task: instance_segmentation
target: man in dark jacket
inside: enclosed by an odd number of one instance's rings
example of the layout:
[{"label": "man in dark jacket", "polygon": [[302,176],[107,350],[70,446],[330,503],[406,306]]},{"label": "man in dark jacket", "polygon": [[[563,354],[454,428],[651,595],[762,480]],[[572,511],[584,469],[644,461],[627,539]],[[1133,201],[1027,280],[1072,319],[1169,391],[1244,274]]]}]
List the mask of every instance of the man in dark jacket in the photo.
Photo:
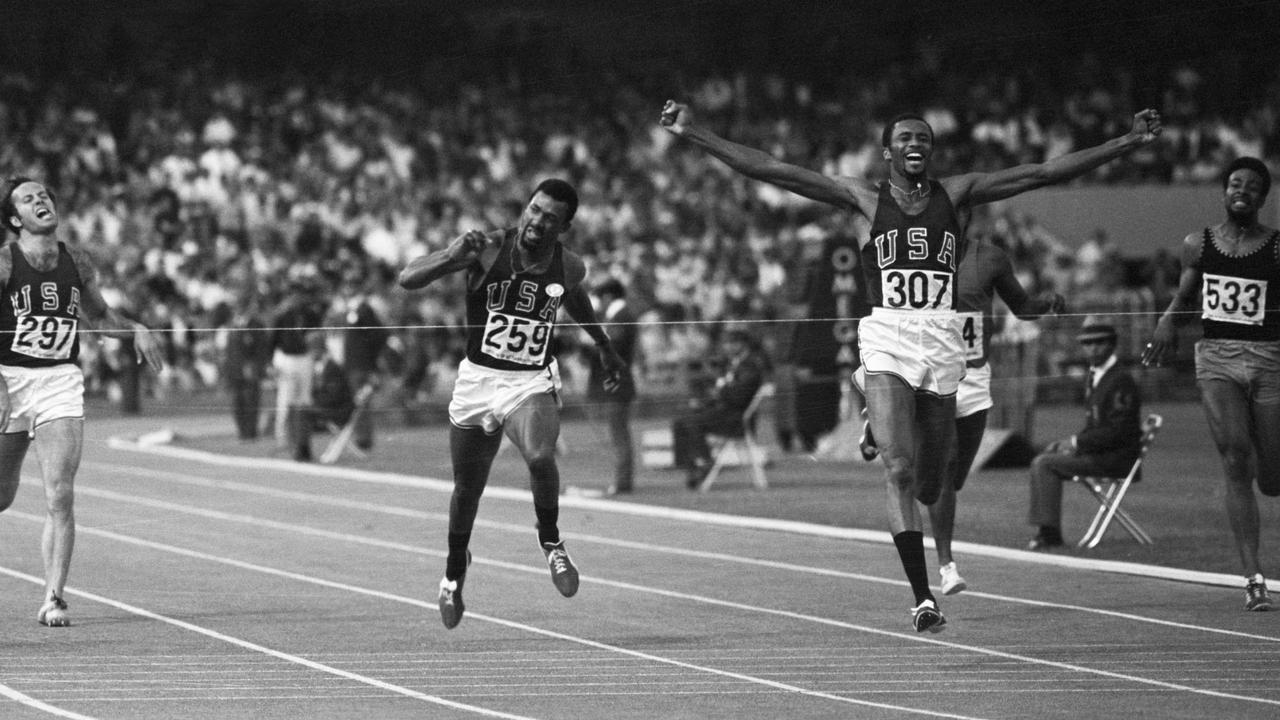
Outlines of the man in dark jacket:
[{"label": "man in dark jacket", "polygon": [[[366,385],[377,388],[381,358],[388,345],[390,334],[362,285],[364,279],[359,273],[351,273],[344,280],[342,291],[345,300],[346,314],[342,321],[345,330],[342,365],[352,390],[357,392]],[[374,412],[364,411],[357,416],[354,431],[354,443],[359,449],[369,451],[374,443]]]},{"label": "man in dark jacket", "polygon": [[1090,364],[1085,400],[1088,410],[1085,427],[1070,438],[1053,443],[1032,461],[1029,523],[1040,529],[1027,546],[1030,550],[1042,550],[1062,545],[1061,522],[1062,482],[1076,476],[1124,476],[1139,454],[1142,433],[1140,399],[1137,385],[1131,374],[1119,366],[1116,355],[1117,335],[1113,326],[1087,321],[1078,337]]},{"label": "man in dark jacket", "polygon": [[673,445],[675,464],[687,471],[686,485],[691,489],[695,489],[710,469],[711,461],[707,438],[708,434],[742,435],[742,415],[765,380],[769,369],[769,362],[752,336],[743,330],[730,330],[724,336],[725,365],[705,400],[689,413],[676,419],[673,425]]},{"label": "man in dark jacket", "polygon": [[271,361],[271,338],[266,334],[261,312],[259,296],[251,288],[246,296],[239,301],[228,327],[223,374],[232,397],[232,410],[239,438],[246,441],[255,440],[259,434],[259,418],[262,400],[262,385]]},{"label": "man in dark jacket", "polygon": [[597,312],[618,354],[626,362],[626,368],[620,373],[610,373],[594,350],[587,353],[589,365],[588,397],[593,417],[603,420],[607,426],[615,460],[614,479],[607,492],[611,495],[631,493],[633,489],[634,469],[634,451],[631,427],[632,407],[637,392],[631,368],[634,366],[638,332],[637,317],[626,301],[626,289],[620,281],[612,277],[603,281],[596,289],[595,294],[599,301]]}]

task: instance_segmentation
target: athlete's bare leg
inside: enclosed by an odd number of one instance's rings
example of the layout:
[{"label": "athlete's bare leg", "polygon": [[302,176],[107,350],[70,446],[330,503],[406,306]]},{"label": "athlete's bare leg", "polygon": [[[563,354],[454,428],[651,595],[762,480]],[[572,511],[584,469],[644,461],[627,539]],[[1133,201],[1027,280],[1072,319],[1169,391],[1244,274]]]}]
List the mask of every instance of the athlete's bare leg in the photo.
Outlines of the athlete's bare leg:
[{"label": "athlete's bare leg", "polygon": [[1255,401],[1252,405],[1252,438],[1256,453],[1256,474],[1259,490],[1265,495],[1271,497],[1280,496],[1280,442],[1276,442],[1280,435],[1280,403],[1260,403]]},{"label": "athlete's bare leg", "polygon": [[28,448],[30,444],[30,437],[26,431],[0,434],[0,512],[10,507],[16,496],[20,481],[21,468]]},{"label": "athlete's bare leg", "polygon": [[46,593],[62,597],[69,570],[75,539],[74,496],[74,480],[80,463],[83,443],[83,418],[63,418],[44,423],[36,428],[34,443],[44,482],[46,505],[46,516],[42,537],[42,553],[45,567]]},{"label": "athlete's bare leg", "polygon": [[560,485],[560,479],[555,452],[560,430],[560,407],[551,393],[540,393],[527,399],[507,417],[504,426],[507,435],[520,451],[529,469],[534,505],[537,516],[540,543],[559,542],[557,527]]},{"label": "athlete's bare leg", "polygon": [[486,486],[492,462],[500,446],[502,435],[498,432],[487,434],[480,428],[463,428],[450,424],[450,447],[454,485],[449,508],[448,551],[445,576],[447,580],[460,580],[466,572],[468,561],[468,548],[480,500]]},{"label": "athlete's bare leg", "polygon": [[945,565],[953,561],[951,546],[954,533],[954,525],[958,490],[963,487],[982,440],[985,429],[988,412],[983,410],[956,420],[956,450],[949,465],[946,478],[937,502],[928,508],[939,565]]},{"label": "athlete's bare leg", "polygon": [[1251,418],[1248,401],[1242,389],[1233,383],[1220,380],[1207,380],[1199,383],[1210,431],[1222,460],[1226,483],[1225,505],[1229,523],[1245,575],[1250,576],[1260,572],[1259,553],[1259,511],[1253,488],[1254,469]]},{"label": "athlete's bare leg", "polygon": [[948,472],[951,459],[955,451],[955,417],[956,399],[954,394],[943,397],[919,391],[916,395],[916,479],[915,498],[927,505],[935,504]]},{"label": "athlete's bare leg", "polygon": [[865,396],[871,428],[875,436],[885,470],[888,520],[891,533],[896,534],[906,531],[922,531],[922,521],[915,499],[916,485],[916,452],[917,444],[916,411],[917,405],[914,390],[897,376],[879,373],[865,373]]}]

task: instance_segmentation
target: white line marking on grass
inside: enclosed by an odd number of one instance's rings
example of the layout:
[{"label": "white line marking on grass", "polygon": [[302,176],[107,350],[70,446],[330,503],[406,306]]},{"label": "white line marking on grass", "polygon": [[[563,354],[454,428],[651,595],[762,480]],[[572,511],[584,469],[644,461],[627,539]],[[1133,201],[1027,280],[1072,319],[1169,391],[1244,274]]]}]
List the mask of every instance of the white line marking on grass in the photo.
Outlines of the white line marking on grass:
[{"label": "white line marking on grass", "polygon": [[60,717],[72,720],[95,720],[94,718],[57,707],[31,697],[0,683],[0,695],[22,705]]},{"label": "white line marking on grass", "polygon": [[[634,592],[705,604],[747,612],[765,614],[903,640],[926,643],[959,651],[982,655],[1203,695],[1280,706],[1280,701],[1205,689],[1073,664],[898,632],[816,616],[614,580],[583,576],[582,581]],[[443,553],[405,544],[270,520],[249,515],[211,510],[92,488],[86,492],[120,501],[220,520],[278,529],[310,536],[317,536],[357,544],[436,556]],[[83,532],[97,534],[117,540],[298,580],[361,592],[389,599],[397,596],[231,559],[144,540],[104,530],[83,528]],[[532,574],[544,574],[544,568],[490,560],[486,564]],[[581,644],[606,649],[614,648],[585,639],[577,639]],[[494,623],[526,627],[517,623],[485,615]],[[618,652],[647,657],[652,656],[623,648],[616,648]],[[403,598],[411,604],[427,607],[434,606],[412,598]],[[14,514],[34,521],[43,521],[40,517],[23,513]],[[531,629],[530,631],[561,637],[550,631]],[[722,674],[726,671],[708,670]]]},{"label": "white line marking on grass", "polygon": [[[496,617],[468,611],[466,617],[472,619],[597,649],[764,686],[797,694],[853,705],[959,720],[983,720],[978,717],[862,700],[823,692],[767,679],[687,662],[582,638]],[[296,581],[432,610],[438,609],[434,603],[363,587],[156,542],[95,528],[80,526],[77,532],[104,537],[120,542]],[[386,689],[467,710],[478,710],[497,717],[515,717],[437,698],[267,648],[204,628],[82,591],[67,588],[68,594],[93,600],[136,614],[216,638],[243,647]],[[32,576],[0,567],[0,572],[32,582],[44,582]],[[11,512],[13,516],[42,523],[44,518],[22,512]],[[683,594],[659,592],[679,597]],[[697,599],[690,594],[686,599]]]},{"label": "white line marking on grass", "polygon": [[[132,605],[93,593],[67,587],[67,594],[103,604],[131,614],[167,624],[249,650],[394,693],[433,704],[486,716],[514,720],[533,720],[527,716],[516,715],[449,700],[347,671],[221,633],[214,630],[163,615]],[[0,567],[0,573],[38,585],[44,585],[44,579],[5,567]],[[133,538],[86,528],[78,528],[81,532],[103,535],[128,542]],[[43,523],[43,517],[12,511],[11,515]],[[154,544],[155,549],[163,549],[159,544]],[[64,717],[84,717],[71,714]],[[141,544],[152,545],[141,540]]]},{"label": "white line marking on grass", "polygon": [[[283,490],[248,483],[205,478],[177,472],[140,469],[117,465],[105,465],[112,471],[171,482],[315,504],[439,522],[447,521],[447,513],[435,513],[308,492]],[[615,547],[795,572],[903,587],[910,585],[908,581],[852,572],[650,543],[575,532],[563,532],[564,538]],[[1081,612],[1157,625],[1271,642],[1280,642],[1280,637],[1270,636],[1179,622],[1112,610],[975,591],[966,591],[965,596],[1030,606]],[[476,526],[524,534],[528,532],[528,526],[476,518]],[[81,491],[89,494],[100,493],[105,497],[126,502],[145,502],[140,496],[115,494],[111,491],[89,488]],[[195,509],[190,506],[158,506],[187,513]],[[420,551],[416,547],[399,545],[393,549]],[[238,520],[245,522],[269,522],[254,518]],[[426,551],[430,556],[443,557],[445,553]],[[216,516],[222,519],[235,519],[228,516]],[[286,525],[283,529],[292,530],[294,526]],[[321,532],[307,527],[307,532]]]},{"label": "white line marking on grass", "polygon": [[[367,483],[424,489],[449,494],[453,488],[452,480],[372,471],[270,458],[253,458],[225,455],[162,444],[141,444],[127,438],[111,437],[106,444],[112,449],[186,460],[217,466],[259,470],[266,468],[285,472]],[[804,522],[686,510],[611,499],[598,499],[565,495],[560,498],[560,506],[710,525],[789,533],[892,545],[892,536],[888,532],[828,526]],[[1242,580],[1238,575],[1027,551],[954,540],[953,549],[963,553],[1035,564],[1123,574],[1238,589],[1242,589]],[[531,504],[528,490],[494,486],[486,489],[485,497]],[[926,547],[933,547],[933,538],[925,537]],[[125,466],[101,464],[105,467],[121,468]]]}]

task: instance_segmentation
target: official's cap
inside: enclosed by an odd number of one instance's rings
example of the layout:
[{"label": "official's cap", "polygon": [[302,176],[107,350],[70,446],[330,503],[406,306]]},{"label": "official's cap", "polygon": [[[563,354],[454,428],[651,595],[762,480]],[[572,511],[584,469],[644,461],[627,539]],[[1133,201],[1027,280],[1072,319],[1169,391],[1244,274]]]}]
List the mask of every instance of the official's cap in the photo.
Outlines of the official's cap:
[{"label": "official's cap", "polygon": [[1101,342],[1117,342],[1117,334],[1116,330],[1113,326],[1091,318],[1086,320],[1077,336],[1077,341],[1082,344]]}]

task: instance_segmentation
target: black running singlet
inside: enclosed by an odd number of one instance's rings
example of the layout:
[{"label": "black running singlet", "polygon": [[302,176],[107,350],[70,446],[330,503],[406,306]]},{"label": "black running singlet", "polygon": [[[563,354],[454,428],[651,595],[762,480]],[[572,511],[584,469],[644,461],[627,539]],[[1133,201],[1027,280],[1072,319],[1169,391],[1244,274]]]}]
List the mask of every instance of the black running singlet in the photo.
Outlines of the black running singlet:
[{"label": "black running singlet", "polygon": [[917,215],[905,214],[892,196],[888,182],[881,185],[870,233],[871,241],[861,249],[861,256],[867,299],[871,306],[908,311],[947,311],[956,309],[958,295],[955,286],[959,247],[963,232],[951,201],[940,183],[931,179],[929,204]]},{"label": "black running singlet", "polygon": [[515,242],[515,230],[511,229],[505,233],[495,261],[479,284],[468,288],[465,300],[467,320],[467,358],[476,365],[503,370],[526,370],[547,368],[553,359],[550,348],[556,318],[566,290],[562,252],[564,248],[557,242],[549,265],[544,272],[533,274],[515,271],[511,265]]},{"label": "black running singlet", "polygon": [[1253,341],[1280,341],[1280,231],[1274,232],[1260,248],[1245,256],[1231,256],[1223,253],[1214,241],[1213,233],[1208,227],[1204,230],[1199,267],[1202,275],[1201,297],[1203,337],[1213,339],[1231,339]]},{"label": "black running singlet", "polygon": [[0,309],[0,366],[46,367],[77,362],[79,346],[78,329],[83,282],[75,262],[64,243],[58,242],[58,262],[52,270],[41,272],[32,267],[15,241],[10,241],[7,249],[12,259],[12,268]]}]

